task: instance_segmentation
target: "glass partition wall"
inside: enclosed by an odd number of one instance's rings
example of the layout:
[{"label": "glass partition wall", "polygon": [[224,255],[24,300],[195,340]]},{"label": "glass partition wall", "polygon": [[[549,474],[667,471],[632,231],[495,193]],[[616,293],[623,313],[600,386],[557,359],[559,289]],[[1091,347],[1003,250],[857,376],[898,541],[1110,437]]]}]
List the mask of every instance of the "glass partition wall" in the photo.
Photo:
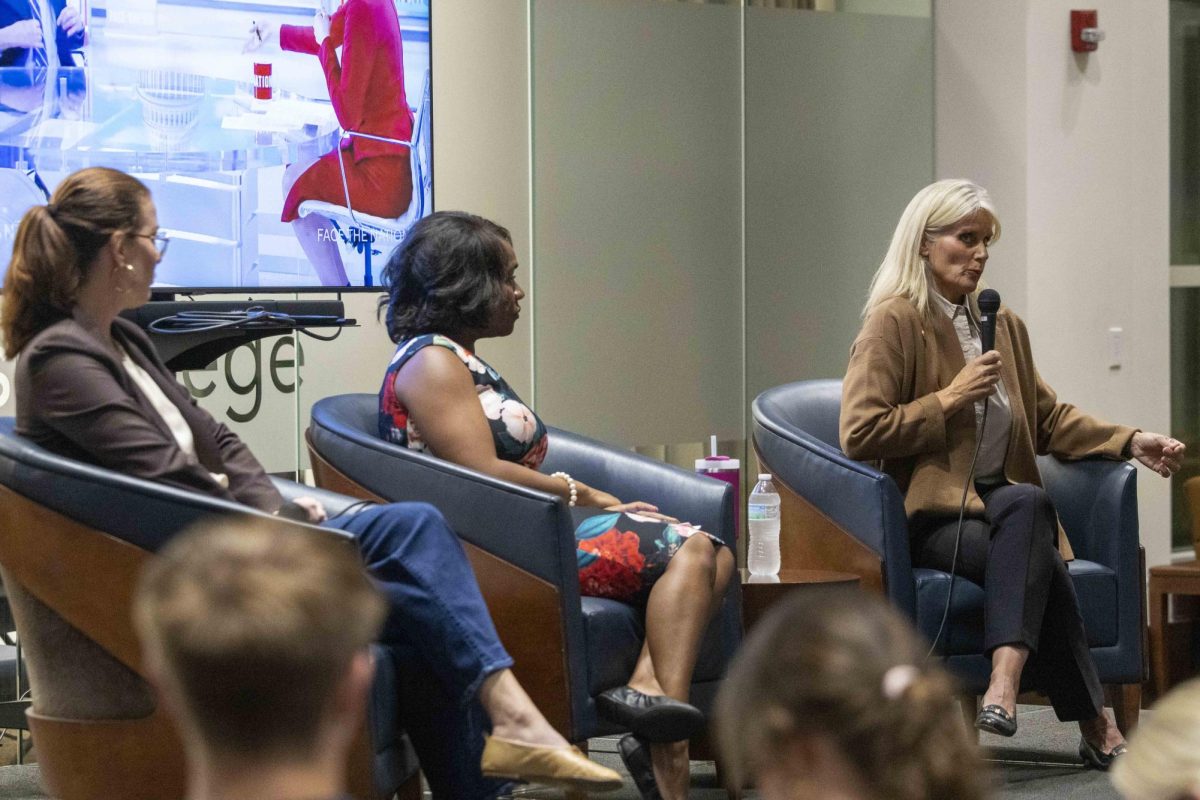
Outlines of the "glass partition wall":
[{"label": "glass partition wall", "polygon": [[[512,230],[528,300],[516,335],[482,342],[479,350],[550,423],[690,468],[715,434],[722,454],[739,458],[747,485],[758,469],[748,443],[750,402],[765,388],[788,381],[841,376],[870,277],[906,199],[933,177],[933,34],[928,1],[814,0],[810,2],[686,2],[682,0],[498,0],[484,8],[464,0],[435,0],[433,8],[435,199],[438,208],[464,208],[493,217]],[[263,341],[186,376],[203,404],[242,433],[272,471],[302,473],[308,465],[303,436],[312,402],[331,393],[375,392],[393,346],[374,318],[375,295],[346,294],[347,314],[361,323],[330,344],[299,337]],[[467,52],[484,29],[512,45],[505,53],[486,37],[487,55],[474,67]]]},{"label": "glass partition wall", "polygon": [[632,448],[690,469],[716,435],[722,454],[742,459],[743,500],[758,468],[748,447],[750,403],[761,390],[789,381],[840,376],[860,318],[861,302],[899,212],[913,193],[933,177],[933,45],[929,1],[873,3],[864,0],[728,3],[645,0],[532,1],[531,56],[533,383],[535,406],[549,423]]}]

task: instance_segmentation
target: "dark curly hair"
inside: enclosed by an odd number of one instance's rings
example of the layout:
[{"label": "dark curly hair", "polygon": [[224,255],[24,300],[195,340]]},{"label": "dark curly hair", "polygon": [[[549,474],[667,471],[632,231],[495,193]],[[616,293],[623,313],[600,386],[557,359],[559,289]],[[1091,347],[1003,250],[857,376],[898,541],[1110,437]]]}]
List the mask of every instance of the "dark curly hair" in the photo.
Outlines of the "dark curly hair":
[{"label": "dark curly hair", "polygon": [[487,219],[463,212],[442,211],[421,219],[413,226],[404,242],[392,252],[381,274],[381,282],[388,294],[380,298],[378,310],[384,316],[389,336],[394,342],[424,334],[485,328],[494,308],[504,295],[509,263],[505,245],[511,246],[511,236],[508,230]]}]

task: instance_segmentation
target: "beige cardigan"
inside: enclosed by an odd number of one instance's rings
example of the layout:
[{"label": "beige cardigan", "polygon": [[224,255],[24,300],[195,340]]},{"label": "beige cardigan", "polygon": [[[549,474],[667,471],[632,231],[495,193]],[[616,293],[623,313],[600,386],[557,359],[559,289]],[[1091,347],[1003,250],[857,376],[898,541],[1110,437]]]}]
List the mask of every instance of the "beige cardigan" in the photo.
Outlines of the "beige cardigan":
[{"label": "beige cardigan", "polygon": [[[943,314],[923,319],[914,305],[903,297],[886,300],[870,313],[853,345],[843,387],[840,421],[840,443],[847,455],[855,460],[878,461],[904,493],[907,515],[923,512],[957,515],[976,440],[975,417],[971,404],[946,417],[934,393],[950,384],[966,363],[951,321]],[[1042,485],[1034,455],[1049,453],[1066,460],[1097,456],[1120,460],[1136,429],[1102,422],[1069,404],[1058,402],[1055,392],[1037,375],[1025,323],[1005,306],[997,316],[996,349],[1002,357],[1002,378],[1012,405],[1012,426],[1003,470],[1009,482]],[[968,489],[968,515],[981,516],[985,508],[973,485]],[[1062,546],[1068,559],[1071,551],[1063,538]]]}]

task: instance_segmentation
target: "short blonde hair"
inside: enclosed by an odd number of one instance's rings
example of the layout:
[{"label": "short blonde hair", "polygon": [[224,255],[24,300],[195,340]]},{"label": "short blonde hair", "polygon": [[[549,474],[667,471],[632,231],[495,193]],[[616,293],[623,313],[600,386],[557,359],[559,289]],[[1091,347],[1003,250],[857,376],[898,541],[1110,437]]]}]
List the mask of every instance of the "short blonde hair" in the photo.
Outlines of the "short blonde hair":
[{"label": "short blonde hair", "polygon": [[1130,738],[1127,753],[1113,763],[1111,780],[1126,800],[1177,800],[1200,793],[1200,679],[1192,679],[1178,686],[1163,696],[1153,707],[1153,713],[1142,718],[1142,722]]},{"label": "short blonde hair", "polygon": [[[923,317],[930,314],[929,289],[924,260],[919,253],[922,243],[959,222],[984,211],[991,217],[993,243],[999,239],[1001,227],[992,199],[986,190],[971,181],[963,179],[945,179],[926,186],[913,197],[900,218],[883,261],[872,279],[863,313],[864,318],[878,305],[893,297],[904,297],[914,304]],[[984,288],[981,283],[976,292]]]},{"label": "short blonde hair", "polygon": [[163,686],[181,700],[183,713],[210,750],[229,754],[305,755],[315,743],[315,733],[353,657],[378,636],[386,610],[384,600],[365,573],[353,543],[332,533],[299,529],[282,522],[247,518],[206,522],[173,540],[152,560],[140,579],[135,598],[135,623],[149,659],[158,666]]},{"label": "short blonde hair", "polygon": [[895,800],[978,800],[986,795],[986,772],[975,744],[970,740],[957,705],[955,682],[939,665],[925,662],[925,645],[902,616],[879,599],[857,590],[817,589],[795,595],[775,607],[751,632],[718,692],[716,717],[717,744],[735,786],[784,759],[783,752],[789,742],[806,735],[825,737],[852,763],[873,797]]}]

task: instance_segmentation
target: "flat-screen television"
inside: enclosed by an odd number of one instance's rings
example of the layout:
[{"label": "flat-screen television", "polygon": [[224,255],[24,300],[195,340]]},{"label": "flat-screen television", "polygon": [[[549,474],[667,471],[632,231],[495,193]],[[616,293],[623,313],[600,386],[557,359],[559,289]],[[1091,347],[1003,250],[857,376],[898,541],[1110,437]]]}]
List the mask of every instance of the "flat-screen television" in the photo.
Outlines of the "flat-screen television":
[{"label": "flat-screen television", "polygon": [[156,289],[164,293],[377,290],[380,267],[414,222],[432,211],[432,144],[430,0],[157,0],[31,0],[27,47],[0,51],[0,220],[5,268],[19,218],[33,204],[42,203],[65,176],[86,166],[110,166],[138,176],[150,188],[169,246],[156,274]]}]

